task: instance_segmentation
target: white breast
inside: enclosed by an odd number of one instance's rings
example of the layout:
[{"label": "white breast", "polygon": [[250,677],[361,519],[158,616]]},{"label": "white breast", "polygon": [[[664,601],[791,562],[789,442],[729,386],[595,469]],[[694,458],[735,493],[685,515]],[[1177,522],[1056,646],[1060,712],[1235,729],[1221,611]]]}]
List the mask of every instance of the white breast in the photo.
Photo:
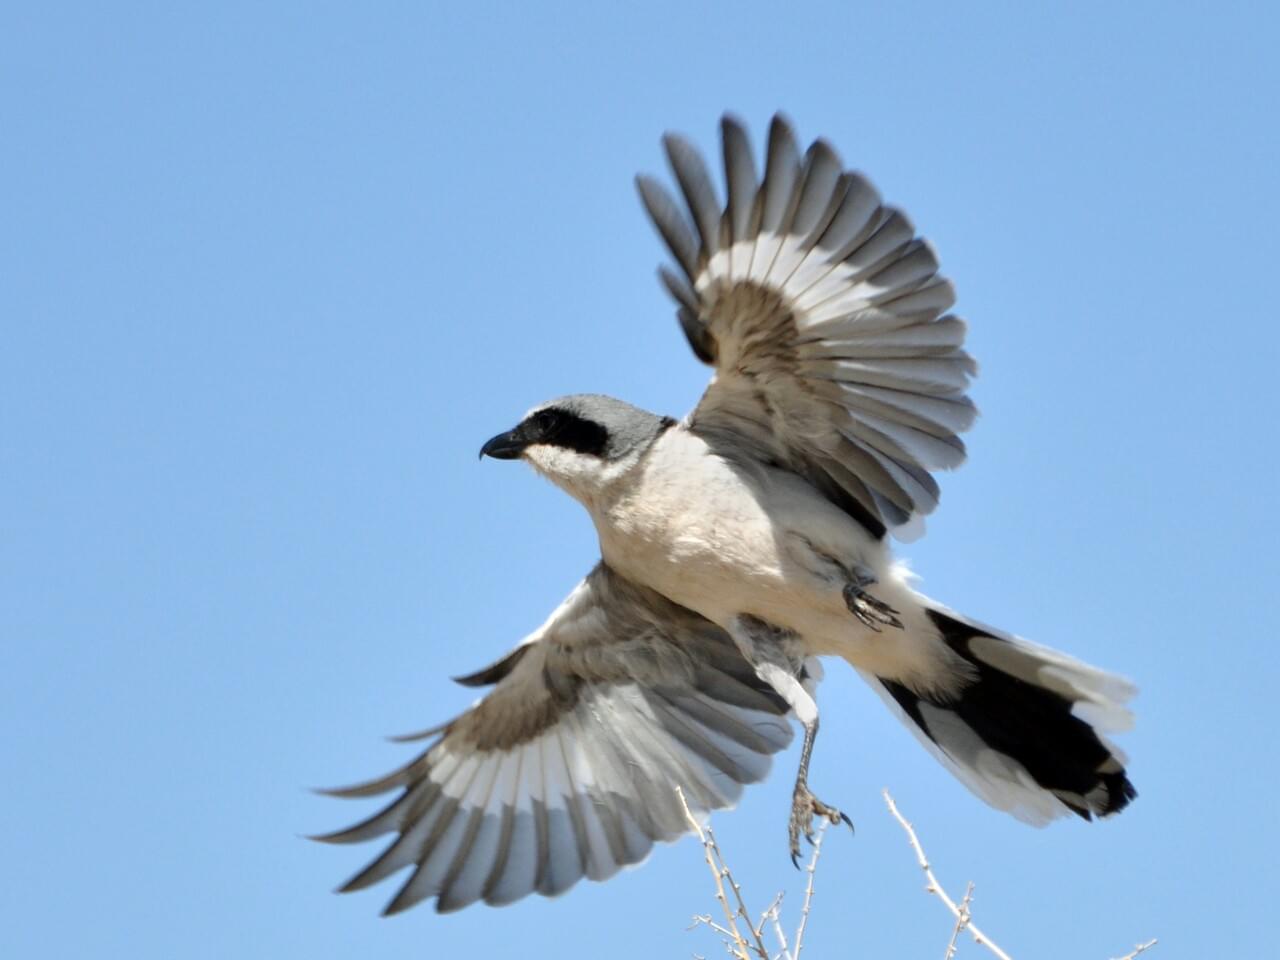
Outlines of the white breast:
[{"label": "white breast", "polygon": [[592,511],[599,532],[604,559],[619,573],[653,588],[722,625],[744,612],[802,632],[848,629],[850,621],[836,582],[806,553],[805,542],[849,562],[880,568],[883,551],[856,523],[795,475],[758,465],[737,466],[714,454],[702,439],[678,427],[661,436],[620,491]]}]

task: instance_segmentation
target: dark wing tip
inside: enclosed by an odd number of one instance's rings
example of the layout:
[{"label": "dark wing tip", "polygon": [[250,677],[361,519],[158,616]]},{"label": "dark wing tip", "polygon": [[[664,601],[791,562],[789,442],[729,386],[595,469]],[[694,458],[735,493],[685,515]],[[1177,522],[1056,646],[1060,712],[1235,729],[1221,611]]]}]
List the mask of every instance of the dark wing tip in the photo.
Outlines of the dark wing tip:
[{"label": "dark wing tip", "polygon": [[301,835],[303,839],[315,842],[331,844],[335,844],[341,842],[334,837],[342,831],[333,831],[335,832],[312,834],[305,834]]},{"label": "dark wing tip", "polygon": [[374,795],[372,792],[361,792],[364,784],[344,787],[330,788],[322,788],[316,787],[310,788],[311,792],[321,796],[324,796],[348,799]]},{"label": "dark wing tip", "polygon": [[714,337],[706,325],[691,311],[685,307],[681,307],[677,312],[677,317],[682,330],[691,349],[699,361],[711,366],[716,365],[717,347]]},{"label": "dark wing tip", "polygon": [[635,183],[643,205],[668,248],[687,277],[692,281],[697,276],[697,247],[690,227],[680,212],[674,199],[662,183],[650,175],[638,174],[635,178]]},{"label": "dark wing tip", "polygon": [[781,142],[790,141],[793,145],[796,141],[795,124],[784,111],[779,110],[775,112],[770,121],[769,136],[771,142],[776,138]]},{"label": "dark wing tip", "polygon": [[422,760],[422,754],[416,759],[406,766],[401,767],[384,776],[367,781],[343,787],[331,788],[313,788],[316,793],[321,795],[346,799],[370,797],[385,793],[405,785],[407,776],[414,766]]},{"label": "dark wing tip", "polygon": [[531,644],[524,644],[517,647],[493,663],[472,673],[456,676],[451,678],[454,682],[467,687],[478,687],[494,685],[509,675],[528,652]]},{"label": "dark wing tip", "polygon": [[414,732],[395,735],[388,735],[384,738],[389,742],[396,743],[404,743],[420,741],[446,732],[453,721],[448,722]]},{"label": "dark wing tip", "polygon": [[667,131],[662,136],[661,143],[668,156],[697,154],[697,150],[686,136],[673,131]]},{"label": "dark wing tip", "polygon": [[410,894],[410,889],[415,872],[393,898],[385,905],[380,914],[384,918],[398,915],[414,906],[425,898]]}]

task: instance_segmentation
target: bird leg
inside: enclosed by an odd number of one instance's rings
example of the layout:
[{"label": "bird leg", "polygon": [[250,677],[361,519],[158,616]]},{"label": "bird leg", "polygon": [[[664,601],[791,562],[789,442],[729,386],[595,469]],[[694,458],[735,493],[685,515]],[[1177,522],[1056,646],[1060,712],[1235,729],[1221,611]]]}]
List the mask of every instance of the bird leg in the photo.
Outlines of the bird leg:
[{"label": "bird leg", "polygon": [[800,839],[801,833],[812,845],[814,841],[813,820],[815,815],[824,817],[833,824],[844,822],[853,830],[853,823],[847,815],[822,801],[811,792],[807,782],[809,764],[818,728],[818,720],[816,716],[811,724],[806,724],[800,762],[793,792],[792,808],[789,823],[789,845],[793,864],[799,868]]},{"label": "bird leg", "polygon": [[794,788],[788,832],[792,862],[799,867],[800,835],[813,842],[813,819],[815,815],[824,817],[833,823],[846,822],[853,830],[853,824],[846,815],[817,798],[807,786],[808,771],[818,727],[818,708],[810,692],[801,681],[804,669],[803,647],[795,634],[749,616],[739,616],[732,622],[730,632],[740,650],[759,676],[786,701],[802,725],[805,732],[799,767]]},{"label": "bird leg", "polygon": [[864,588],[876,584],[877,580],[870,572],[859,566],[849,572],[849,577],[843,588],[843,596],[847,607],[864,625],[876,632],[881,632],[882,626],[892,626],[902,630],[903,624],[898,615],[898,611],[888,604],[870,595]]}]

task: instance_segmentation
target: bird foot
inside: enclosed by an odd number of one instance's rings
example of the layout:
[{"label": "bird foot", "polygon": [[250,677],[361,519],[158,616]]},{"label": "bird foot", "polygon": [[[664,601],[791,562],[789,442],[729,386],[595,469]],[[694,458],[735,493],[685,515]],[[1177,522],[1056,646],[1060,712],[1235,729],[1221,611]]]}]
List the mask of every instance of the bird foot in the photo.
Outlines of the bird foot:
[{"label": "bird foot", "polygon": [[846,823],[853,830],[853,824],[849,817],[839,810],[822,802],[810,790],[804,780],[798,780],[793,795],[793,803],[789,823],[789,839],[791,858],[794,865],[799,869],[800,839],[802,835],[812,844],[815,838],[813,824],[815,816],[823,817],[833,824]]},{"label": "bird foot", "polygon": [[882,626],[891,626],[902,630],[903,624],[898,615],[898,611],[888,604],[870,595],[863,588],[877,582],[873,577],[851,580],[843,587],[843,596],[847,607],[864,625],[876,632],[881,632]]}]

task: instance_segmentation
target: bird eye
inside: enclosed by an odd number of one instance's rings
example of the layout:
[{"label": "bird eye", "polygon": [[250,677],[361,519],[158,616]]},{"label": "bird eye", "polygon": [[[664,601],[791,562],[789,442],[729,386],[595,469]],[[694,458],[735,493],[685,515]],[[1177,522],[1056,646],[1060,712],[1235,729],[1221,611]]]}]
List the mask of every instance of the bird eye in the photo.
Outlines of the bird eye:
[{"label": "bird eye", "polygon": [[534,415],[533,420],[539,434],[545,437],[555,432],[559,424],[559,418],[555,412],[550,410],[543,410]]}]

